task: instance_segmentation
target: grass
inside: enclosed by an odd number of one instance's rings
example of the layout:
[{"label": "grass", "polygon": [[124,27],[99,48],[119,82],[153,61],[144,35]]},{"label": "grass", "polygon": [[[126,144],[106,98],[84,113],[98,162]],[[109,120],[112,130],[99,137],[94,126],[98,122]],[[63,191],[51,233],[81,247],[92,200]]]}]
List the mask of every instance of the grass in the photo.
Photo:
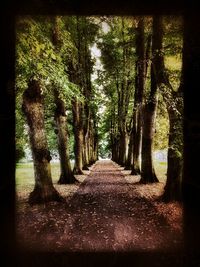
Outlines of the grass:
[{"label": "grass", "polygon": [[165,182],[166,180],[167,166],[167,162],[157,161],[159,160],[154,160],[154,166],[157,177],[160,182]]},{"label": "grass", "polygon": [[[21,164],[17,164],[16,171],[16,187],[18,188],[25,185],[34,185],[34,172],[33,163],[19,163]],[[59,163],[51,163],[51,170],[53,183],[57,183],[60,173],[60,168]]]},{"label": "grass", "polygon": [[[16,171],[16,188],[27,185],[33,186],[34,184],[34,174],[33,163],[19,163],[21,164],[17,164]],[[166,180],[167,163],[165,162],[161,162],[157,160],[155,160],[154,164],[156,173],[160,182],[162,182]],[[57,163],[51,163],[51,171],[52,175],[53,183],[57,183],[60,173],[60,169],[59,162]]]}]

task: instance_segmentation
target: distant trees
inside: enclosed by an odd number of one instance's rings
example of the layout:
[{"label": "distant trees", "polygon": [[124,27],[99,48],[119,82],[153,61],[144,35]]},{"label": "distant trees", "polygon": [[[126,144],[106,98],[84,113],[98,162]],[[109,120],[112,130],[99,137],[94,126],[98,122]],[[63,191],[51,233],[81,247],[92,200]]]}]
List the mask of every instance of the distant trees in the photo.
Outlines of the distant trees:
[{"label": "distant trees", "polygon": [[103,84],[106,96],[110,99],[110,127],[112,159],[124,167],[126,164],[128,152],[128,147],[131,124],[130,109],[131,109],[130,100],[133,93],[133,89],[134,71],[131,67],[134,61],[133,35],[129,34],[132,30],[132,20],[127,19],[123,18],[110,18],[107,22],[110,26],[111,30],[106,34],[102,33],[102,40],[98,44],[102,54],[101,58],[105,71],[101,77],[100,82]]},{"label": "distant trees", "polygon": [[97,129],[95,127],[96,115],[93,111],[93,101],[94,89],[91,82],[91,77],[93,65],[91,58],[90,46],[94,43],[96,34],[97,34],[98,26],[93,23],[92,18],[80,17],[72,17],[68,18],[69,30],[72,36],[73,42],[76,52],[74,56],[67,63],[69,79],[72,83],[76,84],[79,88],[82,96],[81,100],[74,96],[72,100],[73,122],[73,130],[75,139],[74,146],[75,161],[74,170],[74,174],[82,174],[82,169],[88,169],[88,166],[95,162],[97,159],[97,155],[96,151],[98,144],[96,144],[97,139],[93,137],[97,134],[96,133]]}]

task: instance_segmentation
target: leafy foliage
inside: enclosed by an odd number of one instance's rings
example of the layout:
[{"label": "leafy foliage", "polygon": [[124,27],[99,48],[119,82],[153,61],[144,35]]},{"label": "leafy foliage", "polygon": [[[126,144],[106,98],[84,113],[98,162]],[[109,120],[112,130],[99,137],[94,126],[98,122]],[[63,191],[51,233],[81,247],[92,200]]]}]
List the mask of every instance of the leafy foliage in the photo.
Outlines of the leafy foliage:
[{"label": "leafy foliage", "polygon": [[[27,137],[24,118],[21,111],[22,95],[27,86],[30,79],[35,79],[39,80],[45,97],[45,119],[49,146],[52,152],[57,150],[56,137],[54,130],[53,114],[55,107],[53,93],[55,86],[59,92],[59,96],[65,103],[67,109],[69,134],[70,138],[70,151],[73,150],[73,144],[74,140],[72,126],[71,99],[75,96],[79,98],[82,103],[87,103],[93,115],[98,126],[100,144],[99,151],[102,156],[108,155],[111,147],[111,141],[110,137],[111,133],[117,139],[119,136],[120,120],[124,115],[127,108],[126,123],[127,130],[131,125],[134,100],[135,58],[135,36],[138,19],[137,17],[103,17],[59,16],[55,17],[45,16],[18,16],[16,26],[16,140],[17,160],[24,155],[22,150],[27,142]],[[176,92],[180,84],[181,68],[182,38],[182,21],[179,17],[165,16],[164,21],[164,55],[165,63],[170,80],[174,90]],[[166,108],[160,94],[156,122],[156,130],[154,142],[154,149],[162,149],[168,147],[168,119]],[[126,82],[130,83],[129,90],[128,103],[123,102],[121,110],[119,107],[119,100],[123,98],[122,87]],[[81,77],[81,82],[74,83],[69,80],[69,63],[73,65],[79,77]],[[99,69],[95,70],[97,59],[91,55],[91,47],[95,42],[100,50],[99,63]],[[152,17],[145,17],[145,38],[151,34]],[[95,72],[95,78],[92,82],[89,95],[86,94],[85,89],[88,85],[88,80]],[[147,94],[150,87],[149,71],[147,74],[146,89]],[[54,45],[53,34],[56,27],[57,33],[57,46]],[[178,111],[175,99],[172,104]],[[114,128],[111,130],[111,120]],[[182,128],[178,129],[182,134]],[[82,41],[78,42],[80,36]],[[166,95],[171,92],[165,92]],[[71,158],[73,154],[71,151]]]}]

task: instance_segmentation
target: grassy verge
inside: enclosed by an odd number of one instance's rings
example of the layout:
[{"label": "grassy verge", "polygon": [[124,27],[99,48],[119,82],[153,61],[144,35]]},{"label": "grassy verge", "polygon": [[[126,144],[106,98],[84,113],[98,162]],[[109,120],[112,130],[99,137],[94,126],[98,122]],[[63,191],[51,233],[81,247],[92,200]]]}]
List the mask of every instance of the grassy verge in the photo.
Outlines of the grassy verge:
[{"label": "grassy verge", "polygon": [[[17,164],[16,171],[16,188],[27,185],[34,185],[34,172],[33,163],[19,163],[21,164]],[[60,172],[60,168],[59,163],[51,163],[51,171],[52,175],[53,183],[57,183],[57,182],[59,179]]]},{"label": "grassy verge", "polygon": [[154,162],[154,166],[156,174],[160,182],[165,182],[166,180],[167,166],[167,162],[163,162],[156,160]]},{"label": "grassy verge", "polygon": [[[21,164],[17,164],[16,171],[16,187],[18,188],[22,186],[29,185],[34,185],[34,174],[33,163],[19,163]],[[165,181],[166,179],[167,163],[165,162],[155,161],[154,164],[156,173],[160,182]],[[53,183],[57,183],[58,179],[59,179],[60,171],[59,163],[51,163],[51,168]]]}]

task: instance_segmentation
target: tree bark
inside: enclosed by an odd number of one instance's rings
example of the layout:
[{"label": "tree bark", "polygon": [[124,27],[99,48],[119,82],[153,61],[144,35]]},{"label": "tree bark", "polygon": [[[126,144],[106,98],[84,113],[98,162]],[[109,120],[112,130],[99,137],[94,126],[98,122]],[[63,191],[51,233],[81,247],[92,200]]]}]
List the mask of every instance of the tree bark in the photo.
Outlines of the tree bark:
[{"label": "tree bark", "polygon": [[138,112],[138,106],[136,106],[134,111],[133,118],[133,126],[132,130],[133,138],[133,155],[132,170],[131,174],[134,175],[140,174],[140,170],[139,157],[140,153],[141,139],[141,115],[140,118],[140,122],[137,118],[137,117],[142,114]]},{"label": "tree bark", "polygon": [[154,129],[156,113],[157,101],[157,83],[153,64],[158,60],[158,56],[161,52],[160,47],[160,42],[162,31],[161,16],[153,16],[153,24],[152,47],[152,54],[151,73],[151,87],[150,94],[144,106],[144,112],[142,130],[142,155],[141,174],[141,178],[140,183],[148,183],[159,182],[156,176],[153,164],[153,159],[152,155],[153,149],[153,140],[155,129]]},{"label": "tree bark", "polygon": [[156,176],[153,164],[153,159],[152,155],[153,149],[153,140],[155,129],[154,130],[156,112],[157,100],[157,92],[156,94],[157,86],[155,81],[155,77],[151,66],[151,93],[150,97],[144,107],[143,114],[142,136],[142,146],[141,173],[141,178],[140,183],[149,183],[158,182],[158,180]]},{"label": "tree bark", "polygon": [[142,112],[143,96],[144,92],[145,70],[145,55],[144,34],[144,18],[139,19],[138,27],[136,37],[136,54],[137,58],[136,67],[136,76],[135,87],[136,93],[135,91],[134,115],[133,122],[134,120],[133,131],[134,135],[133,146],[133,159],[132,170],[131,174],[136,175],[140,173],[139,158],[141,151],[141,147],[142,125]]},{"label": "tree bark", "polygon": [[69,184],[73,183],[77,181],[74,176],[72,171],[69,157],[68,140],[68,136],[66,120],[65,106],[64,101],[59,98],[59,93],[57,89],[54,89],[54,94],[56,106],[54,118],[55,119],[56,129],[58,144],[58,149],[60,161],[60,173],[61,171],[60,177],[58,183],[61,184]]},{"label": "tree bark", "polygon": [[35,186],[29,197],[29,203],[31,204],[42,203],[50,201],[60,201],[62,198],[58,193],[53,186],[51,174],[50,162],[51,158],[50,153],[48,149],[47,140],[45,132],[44,119],[44,115],[43,98],[41,93],[41,89],[38,81],[33,80],[29,82],[28,89],[24,92],[23,97],[23,110],[26,117],[29,128],[29,135],[32,154],[33,158],[34,168],[35,182]]},{"label": "tree bark", "polygon": [[168,152],[168,156],[167,179],[165,187],[163,197],[164,202],[168,202],[172,200],[180,200],[181,198],[181,184],[182,176],[181,178],[182,170],[182,157],[179,145],[179,143],[182,143],[182,136],[181,132],[182,128],[182,120],[180,120],[180,117],[177,112],[174,108],[170,107],[169,109],[168,107],[169,121],[170,126],[169,129],[169,133]]},{"label": "tree bark", "polygon": [[119,156],[119,163],[121,166],[125,166],[126,160],[127,143],[127,138],[126,134],[127,135],[126,131],[122,131],[120,135],[119,144],[120,153]]},{"label": "tree bark", "polygon": [[75,163],[73,171],[74,174],[83,174],[82,168],[83,168],[82,150],[83,148],[83,130],[81,116],[81,106],[80,102],[76,99],[75,98],[72,102],[73,118],[73,128],[75,141],[74,146],[75,159]]},{"label": "tree bark", "polygon": [[[90,125],[90,113],[88,103],[84,103],[84,115],[83,132],[84,133],[83,140],[83,170],[89,170],[88,168],[89,164],[90,152],[90,130],[91,132]],[[86,88],[84,94],[87,100],[88,94],[89,93]],[[88,100],[89,102],[89,99]]]},{"label": "tree bark", "polygon": [[134,138],[132,130],[131,131],[129,138],[128,149],[128,154],[125,166],[125,170],[130,170],[132,168],[133,160],[133,142]]},{"label": "tree bark", "polygon": [[[55,87],[54,92],[54,97],[56,106],[55,111],[54,118],[57,129],[56,129],[58,145],[58,149],[60,161],[60,173],[61,171],[60,177],[58,183],[61,184],[70,184],[75,182],[76,180],[74,176],[72,171],[70,162],[69,157],[68,140],[68,136],[66,120],[65,106],[64,101],[60,99],[58,90]],[[57,51],[59,49],[60,38],[58,22],[58,18],[56,15],[53,19],[52,41]]]},{"label": "tree bark", "polygon": [[119,163],[121,166],[125,166],[127,157],[127,150],[128,146],[127,139],[127,116],[130,97],[130,93],[129,86],[130,84],[128,79],[129,77],[129,73],[127,69],[127,49],[125,43],[125,30],[124,20],[123,16],[121,19],[122,25],[122,32],[121,30],[123,47],[122,60],[122,77],[121,84],[120,88],[117,80],[118,100],[118,123],[119,129],[118,127],[119,133],[119,151],[120,149],[119,158]]}]

